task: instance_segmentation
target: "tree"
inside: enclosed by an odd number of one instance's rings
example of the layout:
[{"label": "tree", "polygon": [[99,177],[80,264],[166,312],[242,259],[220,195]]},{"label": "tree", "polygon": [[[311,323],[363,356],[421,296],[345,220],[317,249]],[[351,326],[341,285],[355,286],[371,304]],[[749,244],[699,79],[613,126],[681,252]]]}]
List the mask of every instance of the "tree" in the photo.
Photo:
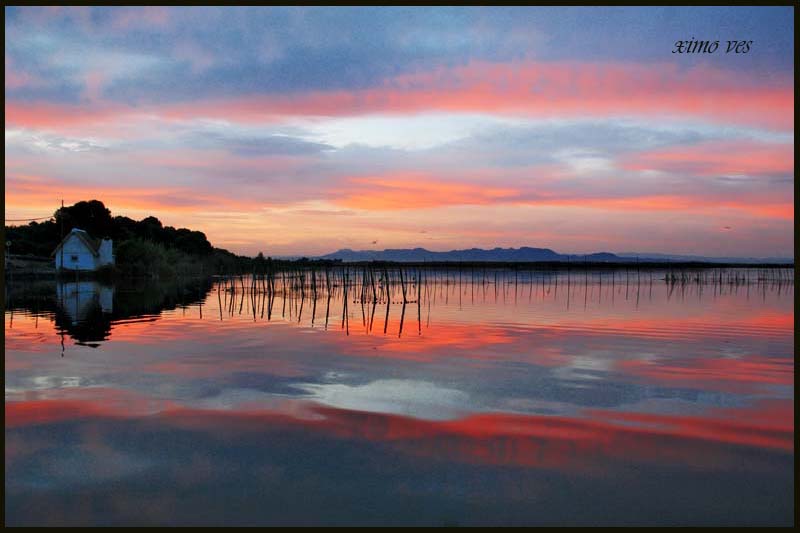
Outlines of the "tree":
[{"label": "tree", "polygon": [[89,201],[81,201],[71,206],[57,209],[55,213],[56,223],[59,227],[63,219],[65,235],[74,228],[84,229],[94,238],[103,238],[110,237],[113,232],[113,221],[110,210],[99,200],[93,200]]}]

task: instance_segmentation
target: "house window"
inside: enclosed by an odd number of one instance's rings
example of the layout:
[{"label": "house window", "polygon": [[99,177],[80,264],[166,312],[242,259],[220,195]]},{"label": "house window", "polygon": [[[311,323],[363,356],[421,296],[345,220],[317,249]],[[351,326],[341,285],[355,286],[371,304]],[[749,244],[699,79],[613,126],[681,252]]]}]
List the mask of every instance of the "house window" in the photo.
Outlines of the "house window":
[{"label": "house window", "polygon": [[71,261],[73,262],[77,262],[78,260],[78,256],[76,255],[72,255],[70,258]]}]

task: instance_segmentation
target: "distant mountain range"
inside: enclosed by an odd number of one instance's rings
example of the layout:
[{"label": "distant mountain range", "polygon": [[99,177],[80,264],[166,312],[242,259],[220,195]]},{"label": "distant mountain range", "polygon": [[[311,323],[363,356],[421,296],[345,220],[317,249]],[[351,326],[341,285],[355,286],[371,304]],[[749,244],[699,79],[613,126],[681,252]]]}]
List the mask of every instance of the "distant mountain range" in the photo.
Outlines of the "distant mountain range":
[{"label": "distant mountain range", "polygon": [[681,262],[692,261],[726,263],[794,263],[792,258],[748,258],[691,256],[650,253],[623,253],[617,254],[606,252],[586,254],[561,254],[546,248],[520,247],[522,248],[496,248],[487,250],[475,248],[442,252],[436,252],[421,248],[406,249],[362,250],[343,249],[318,257],[322,259],[337,259],[346,262],[377,261],[408,262],[471,262],[525,262],[570,261],[608,262],[621,262],[638,261]]}]

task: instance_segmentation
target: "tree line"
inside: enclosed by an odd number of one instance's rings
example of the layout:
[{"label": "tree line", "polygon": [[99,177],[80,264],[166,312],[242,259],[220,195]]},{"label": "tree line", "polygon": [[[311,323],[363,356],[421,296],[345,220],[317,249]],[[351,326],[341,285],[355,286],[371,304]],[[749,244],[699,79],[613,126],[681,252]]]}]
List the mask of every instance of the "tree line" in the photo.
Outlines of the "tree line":
[{"label": "tree line", "polygon": [[268,261],[261,253],[255,258],[240,256],[224,249],[213,247],[203,232],[189,229],[164,226],[158,218],[150,216],[138,221],[125,216],[113,216],[110,210],[99,200],[79,201],[73,205],[57,209],[50,220],[42,222],[33,221],[26,225],[5,226],[5,241],[9,243],[8,252],[19,255],[42,257],[49,257],[64,236],[74,228],[85,230],[94,239],[110,238],[114,240],[115,272],[128,275],[155,277],[171,277],[179,275],[218,274],[228,274],[249,272],[256,267],[265,268]]}]

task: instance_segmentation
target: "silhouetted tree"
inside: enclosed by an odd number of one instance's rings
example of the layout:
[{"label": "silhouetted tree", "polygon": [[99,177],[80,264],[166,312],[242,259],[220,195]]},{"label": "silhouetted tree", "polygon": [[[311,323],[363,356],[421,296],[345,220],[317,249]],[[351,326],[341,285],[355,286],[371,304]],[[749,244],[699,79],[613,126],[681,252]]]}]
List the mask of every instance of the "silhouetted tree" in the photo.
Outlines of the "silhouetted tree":
[{"label": "silhouetted tree", "polygon": [[93,200],[89,201],[82,201],[68,207],[60,208],[55,212],[56,225],[60,226],[63,217],[65,235],[74,227],[85,230],[94,238],[103,238],[110,237],[113,232],[113,221],[110,210],[99,200]]},{"label": "silhouetted tree", "polygon": [[235,273],[248,272],[257,264],[261,266],[266,263],[263,254],[257,259],[239,256],[223,249],[214,248],[203,232],[183,228],[165,227],[157,217],[150,216],[139,221],[123,216],[112,217],[110,210],[99,200],[81,201],[82,202],[56,210],[53,220],[39,223],[34,221],[26,225],[5,227],[6,239],[11,242],[11,253],[24,255],[49,256],[62,238],[62,220],[64,234],[77,227],[86,231],[95,239],[111,237],[114,241],[115,253],[120,271],[139,274],[144,273],[166,275],[170,273],[186,271],[190,263],[205,273]]}]

